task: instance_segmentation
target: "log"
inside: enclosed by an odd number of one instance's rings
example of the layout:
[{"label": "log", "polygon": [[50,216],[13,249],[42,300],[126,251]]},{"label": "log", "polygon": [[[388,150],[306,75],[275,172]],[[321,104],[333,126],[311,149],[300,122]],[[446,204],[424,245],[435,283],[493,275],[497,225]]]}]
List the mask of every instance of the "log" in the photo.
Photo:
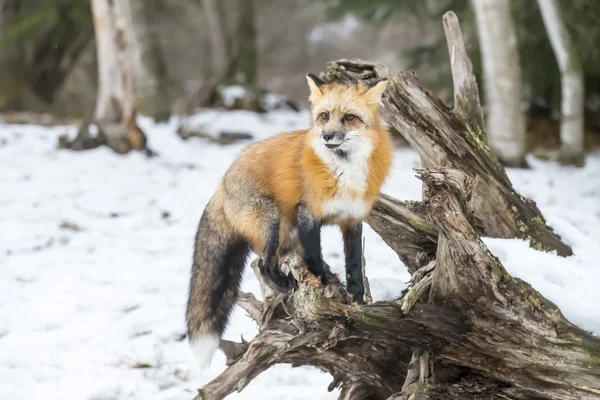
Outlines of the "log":
[{"label": "log", "polygon": [[367,222],[398,255],[401,260],[411,273],[425,265],[434,258],[437,247],[437,228],[427,219],[426,206],[423,202],[403,202],[382,193],[376,202],[368,218]]},{"label": "log", "polygon": [[451,11],[447,11],[443,17],[443,25],[447,42],[450,59],[452,76],[454,87],[454,109],[469,126],[486,141],[485,126],[480,100],[478,87],[473,70],[472,62],[468,56],[461,29],[456,14]]},{"label": "log", "polygon": [[425,289],[420,291],[425,301],[416,302],[406,311],[404,304],[418,282],[401,299],[359,306],[349,301],[349,296],[338,283],[324,287],[307,270],[298,255],[291,255],[285,262],[299,283],[299,290],[288,296],[267,297],[265,302],[254,307],[269,317],[259,319],[260,332],[243,354],[231,362],[225,372],[201,389],[195,399],[221,399],[233,392],[242,390],[253,378],[276,363],[315,366],[332,374],[333,382],[329,389],[340,386],[342,399],[397,399],[408,398],[418,392],[431,398],[457,392],[455,384],[460,381],[462,399],[495,397],[476,397],[484,393],[516,399],[600,399],[600,340],[570,323],[555,306],[526,283],[509,275],[499,261],[486,248],[472,223],[475,180],[458,170],[437,168],[416,170],[431,195],[426,208],[430,219],[434,221],[439,233],[435,265],[427,274],[413,274],[413,280],[431,279]]}]

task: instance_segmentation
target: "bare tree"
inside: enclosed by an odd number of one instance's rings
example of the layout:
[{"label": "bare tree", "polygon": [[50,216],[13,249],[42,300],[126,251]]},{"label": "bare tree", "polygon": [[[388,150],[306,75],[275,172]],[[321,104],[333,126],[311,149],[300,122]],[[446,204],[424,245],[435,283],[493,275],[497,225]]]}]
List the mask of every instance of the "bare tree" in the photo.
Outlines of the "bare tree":
[{"label": "bare tree", "polygon": [[134,70],[134,82],[138,99],[139,111],[152,117],[156,120],[166,120],[170,113],[170,107],[166,93],[168,89],[167,80],[167,66],[163,56],[161,45],[161,39],[157,31],[155,22],[157,15],[165,5],[158,1],[149,2],[145,0],[129,0],[122,3],[126,6],[128,25],[131,29],[131,36]]},{"label": "bare tree", "polygon": [[[128,33],[125,1],[101,0],[91,0],[96,40],[99,85],[96,99],[95,110],[83,124],[76,138],[71,143],[64,136],[59,139],[59,147],[82,150],[105,144],[118,153],[126,153],[132,150],[147,150],[145,133],[137,126],[136,96],[134,88],[131,41]],[[91,137],[88,127],[89,122],[93,122],[98,129],[98,137]]]},{"label": "bare tree", "polygon": [[510,0],[471,0],[476,18],[482,58],[487,114],[487,127],[489,144],[492,150],[505,165],[515,167],[525,166],[526,140],[525,116],[521,109],[521,74],[515,29],[510,10]]},{"label": "bare tree", "polygon": [[539,7],[546,30],[560,69],[562,93],[560,137],[561,141],[560,160],[566,163],[582,166],[584,162],[584,85],[583,71],[576,51],[570,36],[562,19],[559,5],[556,0],[538,0]]}]

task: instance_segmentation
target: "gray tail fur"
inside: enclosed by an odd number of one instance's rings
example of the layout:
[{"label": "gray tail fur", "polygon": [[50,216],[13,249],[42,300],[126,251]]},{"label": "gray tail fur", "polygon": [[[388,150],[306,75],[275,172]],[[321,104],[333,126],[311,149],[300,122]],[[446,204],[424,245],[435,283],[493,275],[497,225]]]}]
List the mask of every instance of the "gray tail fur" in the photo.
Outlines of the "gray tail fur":
[{"label": "gray tail fur", "polygon": [[246,260],[249,254],[249,246],[248,242],[228,229],[224,216],[220,210],[215,210],[209,203],[200,220],[196,234],[193,259],[186,312],[188,338],[194,354],[203,368],[209,365],[215,351],[218,347],[220,338],[225,330],[232,310],[238,295]]}]

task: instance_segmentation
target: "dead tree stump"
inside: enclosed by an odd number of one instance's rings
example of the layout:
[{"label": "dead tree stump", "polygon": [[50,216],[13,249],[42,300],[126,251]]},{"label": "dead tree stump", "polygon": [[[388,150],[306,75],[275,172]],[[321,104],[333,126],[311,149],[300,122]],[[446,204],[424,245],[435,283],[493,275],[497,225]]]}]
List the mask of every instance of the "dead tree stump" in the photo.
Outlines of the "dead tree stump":
[{"label": "dead tree stump", "polygon": [[417,176],[424,182],[430,196],[426,204],[428,219],[434,222],[438,235],[435,259],[413,274],[410,288],[401,299],[360,306],[349,301],[349,296],[338,282],[324,288],[305,268],[299,256],[291,255],[285,263],[299,283],[299,289],[291,295],[270,295],[262,302],[245,293],[238,302],[260,326],[260,333],[249,343],[222,342],[221,349],[228,357],[228,369],[200,390],[197,399],[216,400],[243,389],[253,378],[274,364],[311,365],[333,374],[333,381],[329,388],[341,387],[341,399],[369,399],[450,398],[473,399],[491,398],[530,399],[600,399],[600,340],[571,324],[552,303],[545,299],[527,283],[510,276],[498,260],[485,247],[474,226],[475,180],[458,170],[441,168],[417,170]]}]

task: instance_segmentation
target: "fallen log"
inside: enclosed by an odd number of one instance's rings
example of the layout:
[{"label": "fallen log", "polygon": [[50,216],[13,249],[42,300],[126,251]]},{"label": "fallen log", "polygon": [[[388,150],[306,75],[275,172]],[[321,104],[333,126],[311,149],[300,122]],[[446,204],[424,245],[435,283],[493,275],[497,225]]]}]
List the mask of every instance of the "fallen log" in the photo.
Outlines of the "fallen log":
[{"label": "fallen log", "polygon": [[299,255],[291,255],[284,264],[299,282],[298,290],[289,295],[273,294],[262,303],[245,294],[239,304],[260,324],[260,332],[252,342],[237,345],[243,350],[232,351],[229,341],[220,346],[228,356],[228,369],[200,390],[196,399],[217,400],[242,389],[261,372],[278,363],[315,366],[332,374],[333,381],[329,388],[341,387],[341,399],[403,399],[419,393],[420,398],[434,399],[457,392],[456,386],[459,381],[461,399],[501,398],[524,399],[600,399],[600,340],[570,323],[555,306],[525,282],[509,275],[499,261],[486,248],[473,225],[474,179],[456,169],[417,169],[417,175],[425,184],[430,195],[427,205],[428,216],[438,229],[438,245],[435,261],[413,274],[411,288],[401,299],[359,306],[352,302],[339,282],[325,287],[305,268]]}]

